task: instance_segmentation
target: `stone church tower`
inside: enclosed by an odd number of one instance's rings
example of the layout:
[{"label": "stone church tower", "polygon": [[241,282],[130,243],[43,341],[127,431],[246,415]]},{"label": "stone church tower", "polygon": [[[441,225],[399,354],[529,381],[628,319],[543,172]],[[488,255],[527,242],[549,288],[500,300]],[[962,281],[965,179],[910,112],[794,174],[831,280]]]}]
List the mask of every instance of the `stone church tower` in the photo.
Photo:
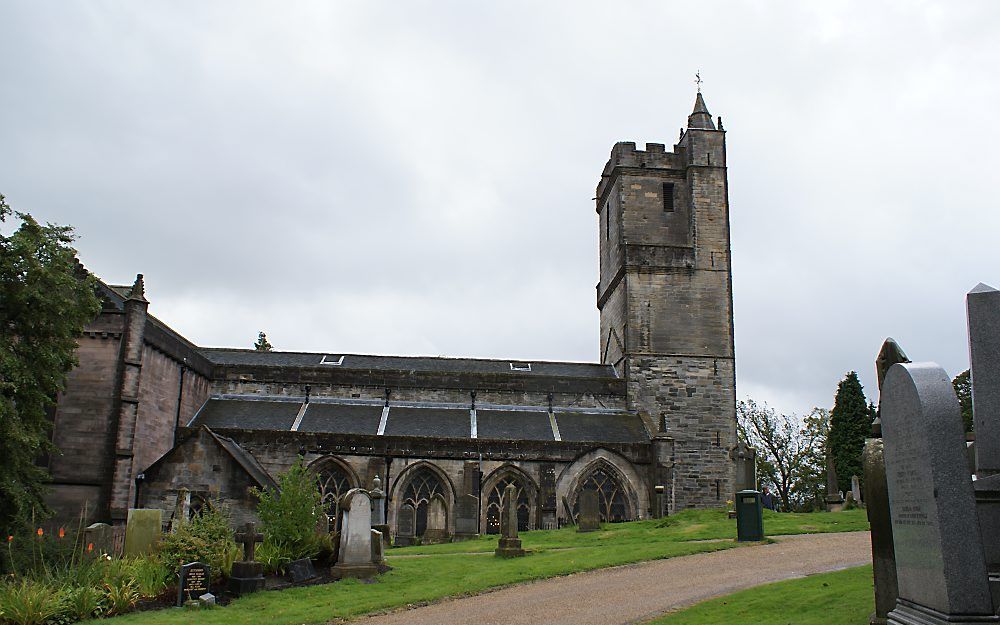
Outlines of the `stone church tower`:
[{"label": "stone church tower", "polygon": [[638,411],[652,434],[658,460],[651,481],[672,486],[663,503],[673,509],[717,504],[732,496],[733,465],[728,453],[736,445],[734,348],[725,131],[713,122],[700,91],[688,121],[671,153],[661,144],[648,144],[643,152],[633,142],[616,143],[597,187],[596,207],[600,220],[600,280],[597,291],[601,336],[601,363],[613,365],[626,380],[628,409]]}]

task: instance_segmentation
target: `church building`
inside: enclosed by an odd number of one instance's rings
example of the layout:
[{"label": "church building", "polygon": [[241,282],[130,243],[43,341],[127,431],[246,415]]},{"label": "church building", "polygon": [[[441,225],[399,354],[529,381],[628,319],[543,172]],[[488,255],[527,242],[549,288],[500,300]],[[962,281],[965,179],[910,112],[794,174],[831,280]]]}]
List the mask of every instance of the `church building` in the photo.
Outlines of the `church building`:
[{"label": "church building", "polygon": [[616,143],[599,177],[596,198],[600,268],[595,300],[600,313],[600,363],[364,355],[334,352],[303,353],[198,347],[149,314],[141,274],[131,286],[98,285],[104,308],[79,339],[79,365],[71,374],[54,412],[53,441],[61,452],[48,459],[53,481],[50,502],[62,519],[75,518],[86,508],[88,521],[124,522],[130,508],[162,508],[165,520],[222,501],[237,522],[254,518],[256,504],[249,487],[269,487],[300,455],[315,474],[329,515],[335,519],[339,497],[354,487],[371,488],[377,476],[382,485],[387,523],[396,544],[453,539],[498,531],[501,494],[509,483],[516,487],[520,529],[551,528],[574,521],[581,490],[597,490],[602,522],[614,522],[661,516],[686,508],[722,506],[736,488],[733,455],[736,444],[734,348],[725,131],[711,118],[701,94],[672,152],[659,143]]}]

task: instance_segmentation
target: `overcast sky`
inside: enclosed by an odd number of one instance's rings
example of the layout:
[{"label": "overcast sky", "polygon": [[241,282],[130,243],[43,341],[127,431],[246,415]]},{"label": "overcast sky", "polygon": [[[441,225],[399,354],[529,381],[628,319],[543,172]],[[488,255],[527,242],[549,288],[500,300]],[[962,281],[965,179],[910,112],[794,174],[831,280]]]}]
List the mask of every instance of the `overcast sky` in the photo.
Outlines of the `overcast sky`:
[{"label": "overcast sky", "polygon": [[144,272],[152,312],[198,345],[248,347],[263,329],[276,349],[592,361],[598,360],[597,218],[590,198],[615,141],[674,143],[695,99],[694,73],[700,69],[707,103],[728,129],[738,392],[790,412],[831,406],[836,386],[847,370],[858,369],[869,397],[876,397],[873,361],[884,337],[893,335],[914,360],[937,360],[952,376],[968,367],[964,295],[980,281],[1000,286],[999,219],[994,181],[1000,168],[1000,2],[979,2],[378,2],[51,2],[4,0],[0,13],[0,194],[38,219],[75,225],[82,262],[106,282],[128,283]]}]

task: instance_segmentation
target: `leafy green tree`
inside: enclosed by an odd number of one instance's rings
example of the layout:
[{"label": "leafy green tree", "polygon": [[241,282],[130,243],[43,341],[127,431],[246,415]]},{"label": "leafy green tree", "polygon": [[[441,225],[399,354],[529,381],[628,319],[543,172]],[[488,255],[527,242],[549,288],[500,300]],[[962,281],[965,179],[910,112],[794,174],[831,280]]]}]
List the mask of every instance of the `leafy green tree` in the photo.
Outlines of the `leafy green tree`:
[{"label": "leafy green tree", "polygon": [[972,402],[972,395],[970,371],[967,369],[954,378],[952,382],[956,394],[959,400],[965,431],[970,433],[974,428]]},{"label": "leafy green tree", "polygon": [[258,335],[258,339],[254,345],[254,349],[259,352],[267,352],[272,351],[272,345],[268,341],[265,333],[262,330]]},{"label": "leafy green tree", "polygon": [[770,489],[781,499],[781,509],[786,511],[807,509],[823,481],[824,449],[828,420],[827,410],[816,408],[804,420],[792,415],[780,414],[765,404],[758,404],[750,398],[737,404],[737,424],[740,438],[757,451],[757,471],[759,484]]},{"label": "leafy green tree", "polygon": [[55,450],[48,437],[50,426],[47,412],[53,405],[58,392],[64,388],[66,375],[77,363],[76,355],[77,341],[85,325],[97,315],[101,306],[95,294],[95,283],[78,262],[75,249],[70,245],[74,239],[71,227],[49,224],[41,225],[28,214],[14,211],[0,194],[0,224],[13,216],[20,221],[20,226],[9,236],[0,235],[0,527],[13,529],[29,525],[34,511],[42,515],[46,510],[43,499],[48,473],[38,463],[39,459]]},{"label": "leafy green tree", "polygon": [[287,549],[292,559],[315,556],[320,547],[317,536],[317,529],[320,518],[324,513],[316,476],[305,465],[301,455],[290,468],[278,477],[278,490],[268,489],[253,489],[253,493],[259,500],[257,508],[258,516],[261,520],[266,541]]},{"label": "leafy green tree", "polygon": [[863,480],[862,454],[865,440],[870,434],[873,415],[856,372],[850,371],[839,384],[830,418],[830,428],[828,438],[828,448],[833,458],[839,491],[850,491],[852,475],[856,475]]}]

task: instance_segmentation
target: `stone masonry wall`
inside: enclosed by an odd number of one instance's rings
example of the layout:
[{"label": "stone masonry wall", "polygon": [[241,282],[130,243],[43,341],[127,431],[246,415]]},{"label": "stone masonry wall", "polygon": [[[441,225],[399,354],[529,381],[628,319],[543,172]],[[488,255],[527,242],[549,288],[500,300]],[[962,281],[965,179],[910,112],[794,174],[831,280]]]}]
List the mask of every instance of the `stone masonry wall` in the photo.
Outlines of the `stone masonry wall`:
[{"label": "stone masonry wall", "polygon": [[68,373],[66,388],[59,396],[54,417],[52,439],[58,451],[50,455],[49,469],[53,480],[47,502],[56,513],[56,522],[69,522],[77,519],[85,506],[88,512],[86,522],[102,518],[102,486],[107,482],[110,460],[104,437],[109,428],[114,401],[114,391],[120,336],[121,315],[103,316],[88,327],[88,332],[78,340],[77,356],[81,365]]}]

